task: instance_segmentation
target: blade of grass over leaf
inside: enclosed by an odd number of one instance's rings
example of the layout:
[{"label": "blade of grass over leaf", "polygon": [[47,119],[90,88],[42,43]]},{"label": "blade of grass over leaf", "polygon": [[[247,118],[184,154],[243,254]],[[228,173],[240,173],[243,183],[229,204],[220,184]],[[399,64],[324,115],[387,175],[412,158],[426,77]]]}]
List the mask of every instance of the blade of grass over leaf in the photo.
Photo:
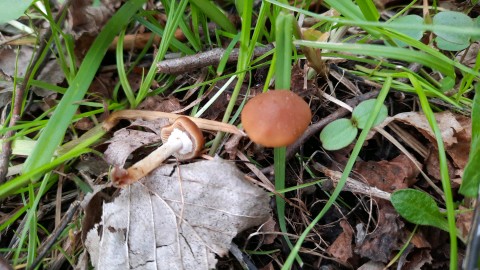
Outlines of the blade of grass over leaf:
[{"label": "blade of grass over leaf", "polygon": [[436,122],[435,117],[425,94],[421,86],[413,75],[409,73],[409,79],[416,90],[419,98],[422,109],[433,132],[437,143],[439,158],[442,187],[445,195],[445,201],[447,212],[448,227],[450,238],[450,269],[453,270],[457,269],[457,236],[453,198],[448,170],[447,159],[443,142],[441,132]]},{"label": "blade of grass over leaf", "polygon": [[352,53],[376,57],[390,58],[415,63],[419,63],[441,72],[448,76],[454,76],[454,70],[450,63],[442,65],[440,63],[442,59],[436,59],[430,55],[419,51],[415,51],[403,48],[382,46],[383,45],[357,44],[338,43],[316,42],[302,40],[300,41],[295,41],[295,44],[305,46],[323,49],[339,51]]},{"label": "blade of grass over leaf", "polygon": [[164,57],[170,45],[172,40],[174,40],[174,34],[180,21],[182,18],[186,7],[188,2],[187,0],[181,0],[178,4],[176,0],[172,0],[169,5],[166,1],[162,1],[165,7],[168,7],[168,18],[162,38],[162,42],[161,42],[156,55],[146,76],[141,85],[137,95],[136,100],[135,107],[142,102],[147,95],[154,80],[157,70],[156,66]]},{"label": "blade of grass over leaf", "polygon": [[[356,5],[354,5],[358,11],[356,12],[350,10],[346,13],[339,11],[337,4],[338,3],[343,5],[345,1],[352,2],[348,0],[339,1],[333,0],[324,1],[330,3],[338,11],[347,18],[326,16],[312,12],[286,4],[276,0],[265,0],[279,7],[285,8],[285,9],[303,14],[317,19],[329,22],[361,27],[366,30],[370,27],[376,27],[378,32],[382,29],[389,29],[420,30],[436,32],[437,31],[442,31],[452,33],[458,33],[458,27],[441,25],[424,24],[418,25],[414,24],[408,25],[402,24],[368,21],[364,19],[360,11]],[[478,35],[478,29],[475,27],[466,27],[461,29],[462,33],[473,35]]]},{"label": "blade of grass over leaf", "polygon": [[[293,32],[292,25],[294,21],[293,15],[281,11],[277,17],[275,25],[276,33],[276,49],[275,51],[277,62],[275,66],[275,91],[290,91],[291,83],[292,50],[292,42]],[[275,147],[274,152],[275,190],[281,190],[285,188],[286,149],[284,145],[283,147]],[[285,201],[282,197],[276,196],[276,203],[279,227],[281,231],[286,234],[287,230],[285,212]],[[291,249],[293,245],[287,235],[285,235],[285,240]],[[300,265],[304,265],[299,256],[297,256],[297,261]]]},{"label": "blade of grass over leaf", "polygon": [[46,172],[62,164],[71,159],[79,156],[82,154],[88,153],[91,151],[87,147],[92,144],[98,141],[105,133],[99,124],[95,129],[92,130],[92,134],[83,141],[77,144],[66,153],[50,161],[33,168],[29,170],[17,177],[12,179],[4,184],[0,188],[0,199],[12,194],[17,191],[31,181],[35,176]]},{"label": "blade of grass over leaf", "polygon": [[339,181],[338,182],[337,186],[321,211],[311,222],[300,236],[282,268],[282,270],[286,270],[291,269],[295,256],[297,255],[304,241],[309,233],[330,208],[336,200],[344,186],[349,175],[361,150],[369,132],[377,116],[383,105],[383,103],[390,89],[392,82],[392,78],[390,77],[386,79],[386,80],[377,98],[374,109],[370,115],[365,127],[360,134],[352,152]]},{"label": "blade of grass over leaf", "polygon": [[63,139],[65,132],[71,121],[79,105],[76,103],[83,98],[110,44],[113,40],[115,36],[128,23],[130,18],[141,8],[145,0],[133,0],[126,3],[112,17],[98,36],[87,53],[77,74],[58,105],[53,114],[39,138],[32,155],[27,158],[23,170],[25,174],[47,163],[52,159],[54,151]]},{"label": "blade of grass over leaf", "polygon": [[125,30],[124,30],[119,34],[116,50],[116,57],[117,69],[121,85],[126,97],[130,104],[130,108],[135,106],[135,97],[133,91],[127,78],[123,57],[124,56],[123,51],[123,43],[125,35]]},{"label": "blade of grass over leaf", "polygon": [[380,15],[376,7],[374,2],[371,0],[357,0],[354,2],[356,2],[363,14],[366,19],[370,21],[376,21],[379,19]]},{"label": "blade of grass over leaf", "polygon": [[472,133],[471,137],[470,154],[468,162],[464,170],[462,181],[459,192],[464,195],[470,197],[475,197],[478,195],[480,183],[480,169],[479,171],[480,163],[480,84],[477,83],[473,103],[471,116],[472,128],[471,133]]},{"label": "blade of grass over leaf", "polygon": [[[241,15],[242,19],[242,23],[240,35],[240,47],[239,54],[237,62],[237,70],[246,70],[249,64],[250,59],[253,54],[253,47],[249,46],[251,42],[255,43],[257,41],[251,39],[250,35],[252,20],[252,12],[243,12]],[[238,74],[238,79],[222,119],[224,123],[228,122],[235,106],[238,96],[243,85],[246,72],[241,72],[243,73]],[[215,154],[223,136],[223,132],[219,132],[216,136],[210,149],[209,154],[213,155]],[[242,10],[252,10],[253,6],[253,0],[243,0],[242,3]]]}]

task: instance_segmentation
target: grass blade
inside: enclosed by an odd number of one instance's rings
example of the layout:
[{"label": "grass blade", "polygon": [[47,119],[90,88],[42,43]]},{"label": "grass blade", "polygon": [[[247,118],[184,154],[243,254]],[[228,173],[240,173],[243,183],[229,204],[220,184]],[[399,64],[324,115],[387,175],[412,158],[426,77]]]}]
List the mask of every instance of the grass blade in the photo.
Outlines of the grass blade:
[{"label": "grass blade", "polygon": [[435,136],[438,149],[442,187],[445,195],[445,202],[447,210],[447,218],[450,237],[450,270],[454,270],[457,269],[457,260],[458,256],[457,251],[457,238],[455,218],[455,209],[448,170],[447,159],[441,132],[436,122],[435,117],[423,89],[419,83],[413,75],[409,74],[410,81],[417,91],[421,106],[424,113]]},{"label": "grass blade", "polygon": [[95,40],[88,52],[77,74],[61,100],[45,128],[42,132],[31,155],[27,159],[24,166],[23,171],[28,172],[41,166],[48,163],[52,158],[55,150],[61,142],[70,123],[78,107],[78,103],[84,96],[95,75],[96,72],[110,44],[116,35],[125,27],[129,20],[142,6],[146,0],[131,0],[124,4],[112,17]]},{"label": "grass blade", "polygon": [[291,269],[292,264],[295,257],[298,253],[305,239],[309,233],[330,208],[338,197],[346,182],[349,175],[352,170],[356,160],[371,128],[377,116],[390,89],[392,82],[392,78],[388,77],[383,86],[376,101],[374,110],[370,116],[365,127],[360,134],[340,179],[333,193],[321,211],[300,236],[298,240],[282,268],[282,270],[286,270]]}]

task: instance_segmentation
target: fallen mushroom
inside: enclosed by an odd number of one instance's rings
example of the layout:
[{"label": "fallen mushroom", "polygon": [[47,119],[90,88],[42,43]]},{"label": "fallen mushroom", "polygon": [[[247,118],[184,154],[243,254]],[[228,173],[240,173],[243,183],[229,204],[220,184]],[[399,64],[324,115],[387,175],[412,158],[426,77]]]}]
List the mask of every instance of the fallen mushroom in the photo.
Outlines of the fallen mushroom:
[{"label": "fallen mushroom", "polygon": [[173,155],[180,160],[190,159],[199,156],[204,145],[204,138],[201,131],[196,124],[186,117],[178,117],[172,125],[166,127],[161,130],[161,136],[163,143],[163,145],[155,150],[143,159],[137,162],[129,168],[127,169],[116,167],[112,170],[111,176],[114,185],[120,187],[131,184],[146,176],[149,173],[159,166],[169,157]]},{"label": "fallen mushroom", "polygon": [[242,125],[250,139],[256,143],[268,147],[277,147],[289,145],[295,141],[306,129],[310,123],[312,115],[308,104],[299,95],[287,90],[276,90],[266,92],[256,96],[247,102],[242,111],[241,118]]}]

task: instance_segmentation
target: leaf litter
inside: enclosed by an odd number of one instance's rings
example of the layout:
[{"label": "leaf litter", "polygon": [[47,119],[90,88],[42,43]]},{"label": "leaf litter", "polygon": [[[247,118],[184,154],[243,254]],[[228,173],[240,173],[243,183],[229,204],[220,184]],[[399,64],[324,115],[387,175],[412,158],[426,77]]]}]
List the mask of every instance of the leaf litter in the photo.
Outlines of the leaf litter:
[{"label": "leaf litter", "polygon": [[[210,269],[215,267],[217,261],[216,255],[221,257],[227,255],[232,240],[238,233],[267,221],[270,217],[269,195],[262,189],[248,182],[233,163],[217,157],[212,160],[205,160],[183,165],[169,164],[158,168],[141,180],[121,190],[119,195],[112,202],[104,203],[101,219],[87,234],[85,243],[95,269]],[[131,127],[141,127],[156,131],[166,124],[163,120],[151,122],[136,120],[129,127],[118,130],[110,141],[105,157],[112,164],[123,166],[128,156],[139,147],[159,139],[158,133],[135,130]]]},{"label": "leaf litter", "polygon": [[[243,227],[234,227],[235,219],[234,210],[220,207],[230,205],[230,200],[211,205],[201,200],[212,195],[203,190],[199,195],[199,182],[211,188],[207,192],[223,189],[222,196],[245,196],[237,200],[246,203],[252,200],[241,191],[228,189],[233,183],[223,186],[219,182],[208,180],[198,180],[197,176],[213,177],[210,171],[222,172],[219,179],[226,181],[224,171],[236,170],[232,163],[217,158],[212,161],[203,161],[185,165],[164,165],[143,180],[122,191],[113,202],[104,202],[103,218],[90,233],[97,251],[95,262],[105,263],[106,254],[112,254],[113,265],[122,265],[134,268],[153,266],[161,261],[157,255],[173,254],[172,268],[184,258],[193,258],[184,263],[192,263],[197,258],[207,259],[206,267],[213,268],[214,253],[225,255],[233,233],[260,224],[260,212],[255,220],[249,208],[243,219],[250,217]],[[411,231],[393,211],[384,206],[385,201],[377,199],[373,203],[378,205],[377,213],[372,214],[374,229],[360,217],[343,219],[334,226],[342,228],[340,234],[327,244],[329,254],[347,265],[358,266],[368,259],[359,269],[385,269],[386,258],[390,259],[399,251],[399,244],[383,245],[385,241],[404,239]],[[373,187],[381,186],[390,193],[394,189],[415,186],[425,188],[413,163],[402,155],[377,160],[359,160],[355,172],[356,178]],[[160,142],[157,130],[164,124],[138,120],[126,129],[119,130],[109,142],[117,148],[109,147],[104,156],[111,164],[121,166],[136,159],[149,149],[144,145]],[[444,261],[431,258],[444,258],[448,251],[445,235],[437,230],[423,227],[419,229],[412,239],[413,248],[408,248],[399,260],[397,268],[412,269],[431,267],[441,269],[446,267]],[[467,159],[471,134],[468,134],[471,126],[468,118],[447,112],[436,114],[449,157],[449,172],[454,172],[458,183]],[[73,34],[77,37],[76,52],[79,57],[90,44],[89,31],[95,35],[120,1],[102,1],[105,5],[102,10],[90,10],[89,1],[77,1],[81,8],[71,10],[71,17],[88,18],[84,23],[80,20],[70,24],[74,29]],[[428,150],[427,156],[417,155],[423,157],[424,171],[434,179],[439,179],[438,156],[435,141],[425,117],[421,114],[414,112],[392,116],[392,121],[402,123],[402,127],[422,142]],[[182,105],[177,102],[173,104],[162,104],[161,98],[154,96],[153,101],[142,103],[141,108],[163,111],[180,110]],[[471,48],[457,54],[457,59],[469,66],[474,66],[479,44],[474,42]],[[462,212],[457,217],[457,225],[464,237],[470,229],[471,212]],[[279,246],[272,232],[277,232],[274,220],[270,218],[269,226],[262,226],[267,237],[262,244]],[[214,118],[221,114],[222,102],[212,104],[217,107],[205,118]],[[231,148],[232,154],[242,146],[242,137],[237,137]],[[261,208],[268,214],[268,198],[263,191]],[[235,183],[246,184],[242,174],[237,170]],[[171,245],[154,245],[152,239],[170,241]],[[210,209],[203,216],[193,215],[199,208]],[[280,258],[273,258],[263,269],[276,269],[272,264]],[[301,86],[304,82],[301,76],[291,82]],[[268,161],[268,152],[260,149],[265,158],[256,160]],[[88,165],[85,171],[91,171],[93,176],[100,176],[91,170],[94,165]],[[212,252],[195,257],[198,250]],[[112,89],[116,81],[112,80],[105,88]],[[202,197],[193,203],[192,193]],[[224,228],[231,228],[230,234],[223,236]],[[218,218],[222,227],[213,226]],[[380,1],[384,6],[393,1]],[[92,127],[85,124],[85,128],[75,128],[87,130]],[[160,231],[151,231],[164,224]],[[212,236],[204,231],[219,233]],[[385,249],[379,251],[374,243]],[[353,232],[350,224],[357,224]],[[249,153],[253,147],[243,149]],[[192,169],[193,164],[202,168]],[[107,79],[115,76],[107,73]],[[125,248],[132,247],[131,254]],[[308,80],[310,90],[312,80]],[[56,75],[51,78],[63,78]],[[355,85],[354,89],[358,91],[359,87]],[[201,223],[206,220],[212,223]]]}]

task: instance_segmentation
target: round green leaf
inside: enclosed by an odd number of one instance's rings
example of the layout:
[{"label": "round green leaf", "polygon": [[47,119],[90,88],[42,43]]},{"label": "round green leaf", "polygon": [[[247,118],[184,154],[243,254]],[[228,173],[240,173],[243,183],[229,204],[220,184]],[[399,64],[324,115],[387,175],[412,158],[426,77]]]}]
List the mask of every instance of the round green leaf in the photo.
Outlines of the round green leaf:
[{"label": "round green leaf", "polygon": [[322,143],[324,149],[329,150],[337,150],[345,147],[349,145],[355,138],[358,132],[358,130],[352,123],[350,119],[341,118],[334,121],[329,124],[321,131],[320,135],[320,139]]},{"label": "round green leaf", "polygon": [[470,44],[469,40],[467,40],[464,42],[463,43],[459,43],[451,42],[440,37],[436,37],[435,39],[437,47],[442,50],[451,51],[459,51],[464,49],[468,47]]},{"label": "round green leaf", "polygon": [[391,196],[391,201],[393,206],[400,215],[411,223],[422,225],[428,225],[436,227],[446,231],[448,231],[448,223],[444,216],[440,212],[438,207],[433,198],[424,192],[412,189],[402,189],[394,192]]},{"label": "round green leaf", "polygon": [[[365,129],[366,123],[371,113],[373,112],[376,100],[374,99],[369,99],[371,100],[366,100],[362,102],[356,107],[355,108],[352,113],[352,119],[356,124],[357,127],[361,129]],[[383,122],[388,115],[387,106],[383,105],[380,110],[374,122],[373,126],[375,126]]]},{"label": "round green leaf", "polygon": [[[392,21],[392,23],[399,24],[412,25],[412,24],[416,25],[423,24],[424,21],[423,18],[417,15],[407,15],[398,18]],[[424,32],[423,30],[411,29],[399,29],[395,30],[397,31],[408,36],[412,38],[412,39],[419,40],[422,38]],[[398,46],[403,47],[407,46],[408,44],[396,39],[394,39]]]},{"label": "round green leaf", "polygon": [[463,44],[468,43],[470,39],[470,35],[462,33],[462,28],[467,27],[473,27],[473,20],[468,16],[463,13],[459,12],[451,11],[443,11],[445,12],[440,12],[434,16],[432,21],[433,25],[438,25],[453,26],[458,27],[458,31],[454,31],[456,32],[437,30],[433,32],[442,39],[451,43],[460,45]]},{"label": "round green leaf", "polygon": [[11,20],[14,20],[18,18],[23,15],[27,8],[31,5],[32,1],[33,0],[16,0],[12,1],[4,0],[0,2],[0,24],[2,24],[7,22]]},{"label": "round green leaf", "polygon": [[440,81],[441,86],[441,90],[445,92],[453,89],[455,85],[455,79],[449,76],[445,77]]}]

